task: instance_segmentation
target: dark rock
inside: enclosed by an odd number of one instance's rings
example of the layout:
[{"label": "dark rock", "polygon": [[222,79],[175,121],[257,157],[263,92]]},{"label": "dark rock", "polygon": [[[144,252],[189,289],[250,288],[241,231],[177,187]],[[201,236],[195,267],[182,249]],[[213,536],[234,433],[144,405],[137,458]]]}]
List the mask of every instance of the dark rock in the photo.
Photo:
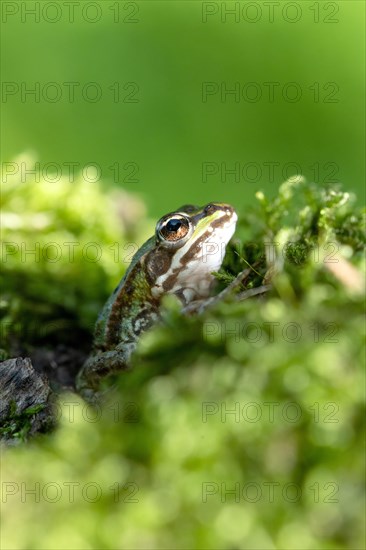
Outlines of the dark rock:
[{"label": "dark rock", "polygon": [[19,357],[0,362],[0,436],[6,440],[19,439],[23,440],[37,432],[47,431],[55,423],[51,405],[52,393],[46,377],[36,372],[33,367],[30,359]]}]

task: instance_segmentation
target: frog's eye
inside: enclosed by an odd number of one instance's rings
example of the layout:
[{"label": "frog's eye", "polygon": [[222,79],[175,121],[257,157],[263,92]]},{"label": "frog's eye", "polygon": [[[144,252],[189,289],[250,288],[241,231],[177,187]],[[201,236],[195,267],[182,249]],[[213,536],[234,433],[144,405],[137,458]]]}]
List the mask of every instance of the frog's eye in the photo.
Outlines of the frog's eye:
[{"label": "frog's eye", "polygon": [[158,228],[158,233],[161,238],[166,241],[173,242],[178,241],[184,238],[188,235],[190,228],[190,224],[189,220],[185,217],[181,215],[175,215],[163,220],[159,223]]}]

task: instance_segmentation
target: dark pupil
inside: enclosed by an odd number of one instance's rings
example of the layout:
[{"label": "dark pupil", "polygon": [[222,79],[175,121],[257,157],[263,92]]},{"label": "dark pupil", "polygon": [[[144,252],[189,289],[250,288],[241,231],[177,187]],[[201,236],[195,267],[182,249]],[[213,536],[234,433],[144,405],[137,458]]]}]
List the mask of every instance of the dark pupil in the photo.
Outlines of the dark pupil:
[{"label": "dark pupil", "polygon": [[174,232],[178,231],[182,224],[182,221],[179,219],[172,219],[168,221],[166,225],[166,229],[169,231]]}]

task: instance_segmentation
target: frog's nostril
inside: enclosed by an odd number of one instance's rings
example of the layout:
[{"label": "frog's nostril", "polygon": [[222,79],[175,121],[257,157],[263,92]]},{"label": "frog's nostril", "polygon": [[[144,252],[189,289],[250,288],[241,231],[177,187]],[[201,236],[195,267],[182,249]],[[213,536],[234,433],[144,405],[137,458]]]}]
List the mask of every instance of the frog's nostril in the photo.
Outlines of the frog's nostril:
[{"label": "frog's nostril", "polygon": [[205,213],[209,214],[213,212],[216,208],[215,205],[211,204],[208,204],[205,208]]}]

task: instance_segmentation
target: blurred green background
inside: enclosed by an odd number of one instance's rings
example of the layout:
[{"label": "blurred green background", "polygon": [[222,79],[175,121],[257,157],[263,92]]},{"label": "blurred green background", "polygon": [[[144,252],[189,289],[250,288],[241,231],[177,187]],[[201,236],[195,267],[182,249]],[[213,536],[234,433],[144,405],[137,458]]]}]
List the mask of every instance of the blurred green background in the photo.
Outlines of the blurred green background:
[{"label": "blurred green background", "polygon": [[[246,244],[297,239],[323,247],[325,237],[340,244],[341,253],[362,270],[362,220],[348,196],[322,190],[326,184],[339,181],[363,203],[364,157],[364,2],[297,2],[103,1],[2,2],[2,43],[3,231],[5,244],[4,296],[0,305],[7,350],[18,341],[36,351],[49,369],[78,367],[71,346],[88,347],[97,313],[131,259],[131,243],[142,243],[151,233],[156,218],[183,203],[225,200],[238,208],[239,218],[236,234],[238,271],[252,261]],[[142,338],[131,376],[122,378],[108,406],[97,417],[74,393],[60,396],[60,426],[53,433],[3,451],[3,548],[213,548],[346,550],[361,548],[364,540],[363,447],[361,441],[364,418],[364,365],[363,296],[355,296],[323,270],[322,260],[287,266],[269,300],[222,304],[202,317],[186,318],[168,307],[164,324]],[[275,404],[280,412],[272,423],[265,415],[259,422],[228,420],[215,413],[206,423],[201,416],[204,402],[230,409],[250,403]],[[273,322],[281,329],[296,322],[303,332],[299,343],[279,335],[269,343],[266,331],[260,341],[238,338],[231,329],[249,322],[262,328]],[[276,196],[280,183],[298,171],[317,184],[318,199],[304,182],[298,185],[303,200],[291,197],[295,183],[284,184],[281,196],[259,215],[245,208],[262,188],[269,197]],[[250,482],[264,490],[259,502],[224,494],[238,482],[241,491]],[[205,502],[202,495],[203,483],[227,484]],[[302,409],[296,423],[280,414],[291,403]],[[90,242],[103,250],[101,261],[88,258],[84,252]],[[103,491],[98,499],[87,499],[83,491],[90,483]],[[301,499],[282,497],[287,483],[301,491]],[[206,327],[219,326],[224,337],[204,338]],[[43,253],[53,244],[62,248],[57,262]],[[38,159],[36,183],[22,171]],[[138,502],[128,500],[131,483],[138,487]],[[279,484],[274,499],[268,499],[268,482]],[[77,244],[73,261],[67,253],[67,244]],[[69,484],[76,484],[75,498],[69,498]],[[80,169],[91,164],[98,167],[97,173]],[[26,491],[39,488],[39,499]],[[128,417],[134,404],[138,418]],[[19,427],[10,421],[9,431],[15,432]],[[335,340],[326,338],[335,326]],[[223,93],[236,87],[237,96]]]},{"label": "blurred green background", "polygon": [[[68,163],[76,163],[76,171],[89,163],[96,163],[101,169],[100,179],[144,196],[151,215],[156,217],[186,202],[202,203],[212,200],[224,200],[238,206],[252,202],[256,189],[263,188],[272,196],[281,182],[298,171],[320,184],[341,180],[346,187],[362,193],[365,142],[363,97],[364,75],[364,50],[363,45],[364,3],[357,1],[329,2],[246,2],[152,1],[124,2],[106,1],[95,2],[2,2],[3,160],[8,161],[23,151],[36,151],[41,168],[55,162],[66,176],[69,172]],[[220,94],[236,86],[240,96]],[[202,177],[203,163],[210,163],[208,177]],[[207,82],[211,82],[211,94],[202,96]],[[224,173],[236,164],[237,175]],[[35,89],[37,94],[26,94],[28,89]],[[46,168],[51,176],[53,167]]]}]

